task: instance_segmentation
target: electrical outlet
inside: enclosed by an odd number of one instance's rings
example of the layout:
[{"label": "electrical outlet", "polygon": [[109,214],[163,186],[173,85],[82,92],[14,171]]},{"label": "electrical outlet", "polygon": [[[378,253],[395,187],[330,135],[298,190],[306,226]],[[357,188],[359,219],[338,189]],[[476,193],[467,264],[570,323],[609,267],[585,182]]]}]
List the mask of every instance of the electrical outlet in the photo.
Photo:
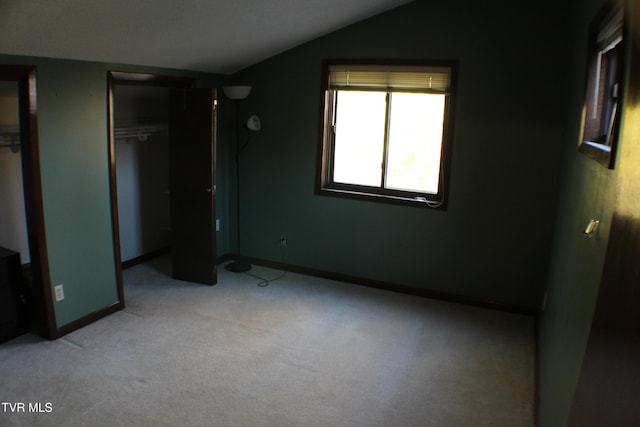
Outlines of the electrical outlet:
[{"label": "electrical outlet", "polygon": [[55,297],[56,302],[58,302],[64,299],[64,295],[63,284],[60,284],[54,287]]},{"label": "electrical outlet", "polygon": [[286,236],[285,235],[281,235],[280,240],[280,245],[284,247],[286,247],[288,243],[288,240]]},{"label": "electrical outlet", "polygon": [[216,219],[216,230],[217,232],[220,231],[220,219]]}]

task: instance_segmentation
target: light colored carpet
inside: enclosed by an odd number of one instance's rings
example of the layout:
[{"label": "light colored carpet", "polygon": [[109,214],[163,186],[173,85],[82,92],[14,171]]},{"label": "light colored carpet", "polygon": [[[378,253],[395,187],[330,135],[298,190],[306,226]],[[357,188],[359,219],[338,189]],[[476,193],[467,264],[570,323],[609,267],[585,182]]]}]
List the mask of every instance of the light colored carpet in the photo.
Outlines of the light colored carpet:
[{"label": "light colored carpet", "polygon": [[[0,346],[0,426],[489,426],[512,427],[533,425],[534,375],[534,320],[529,317],[409,296],[290,273],[267,287],[258,287],[256,278],[219,269],[219,284],[213,287],[176,281],[168,277],[166,256],[124,271],[127,308],[53,342],[27,334]],[[280,272],[254,266],[253,273],[275,278]],[[12,413],[7,403],[25,403],[26,413]],[[43,413],[29,413],[29,404],[40,403]]]}]

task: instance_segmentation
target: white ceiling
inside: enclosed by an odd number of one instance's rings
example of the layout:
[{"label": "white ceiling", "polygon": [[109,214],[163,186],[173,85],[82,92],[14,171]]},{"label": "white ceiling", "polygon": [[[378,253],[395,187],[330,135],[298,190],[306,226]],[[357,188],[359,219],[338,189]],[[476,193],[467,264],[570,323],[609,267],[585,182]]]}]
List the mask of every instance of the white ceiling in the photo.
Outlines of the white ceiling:
[{"label": "white ceiling", "polygon": [[406,3],[412,0],[101,0],[0,0],[0,53],[163,67],[229,74],[300,44],[358,21]]}]

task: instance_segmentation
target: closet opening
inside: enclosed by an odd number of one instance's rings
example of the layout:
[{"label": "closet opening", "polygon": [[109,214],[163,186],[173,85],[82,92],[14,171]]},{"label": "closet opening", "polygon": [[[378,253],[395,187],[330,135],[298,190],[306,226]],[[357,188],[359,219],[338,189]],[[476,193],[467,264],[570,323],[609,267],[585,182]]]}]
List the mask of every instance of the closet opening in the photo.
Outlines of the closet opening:
[{"label": "closet opening", "polygon": [[170,175],[169,112],[169,95],[171,89],[186,89],[195,86],[195,79],[122,72],[109,72],[108,79],[109,107],[111,203],[113,223],[114,246],[120,303],[124,306],[123,269],[166,253],[170,252],[172,243],[171,231],[170,196],[171,179]]},{"label": "closet opening", "polygon": [[168,88],[155,86],[136,86],[116,84],[114,88],[114,135],[120,244],[121,260],[125,268],[166,252],[170,250],[169,150],[168,131]]},{"label": "closet opening", "polygon": [[4,342],[30,331],[51,339],[57,337],[46,251],[37,130],[37,111],[34,67],[0,65],[0,342]]}]

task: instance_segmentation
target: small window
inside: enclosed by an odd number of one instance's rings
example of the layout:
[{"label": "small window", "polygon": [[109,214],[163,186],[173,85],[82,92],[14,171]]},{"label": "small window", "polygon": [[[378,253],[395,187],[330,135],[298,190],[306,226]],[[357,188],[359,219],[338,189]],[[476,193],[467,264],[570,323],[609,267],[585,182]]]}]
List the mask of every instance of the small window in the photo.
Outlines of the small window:
[{"label": "small window", "polygon": [[451,94],[454,78],[454,64],[399,64],[361,63],[355,64],[327,61],[324,66],[323,89],[323,128],[319,169],[318,192],[322,194],[372,199],[381,201],[407,203],[444,209],[451,127]]},{"label": "small window", "polygon": [[613,167],[613,157],[619,125],[622,69],[623,47],[623,9],[607,4],[600,12],[591,24],[587,68],[587,84],[585,100],[583,111],[583,129],[580,150],[601,163],[609,167]]}]

